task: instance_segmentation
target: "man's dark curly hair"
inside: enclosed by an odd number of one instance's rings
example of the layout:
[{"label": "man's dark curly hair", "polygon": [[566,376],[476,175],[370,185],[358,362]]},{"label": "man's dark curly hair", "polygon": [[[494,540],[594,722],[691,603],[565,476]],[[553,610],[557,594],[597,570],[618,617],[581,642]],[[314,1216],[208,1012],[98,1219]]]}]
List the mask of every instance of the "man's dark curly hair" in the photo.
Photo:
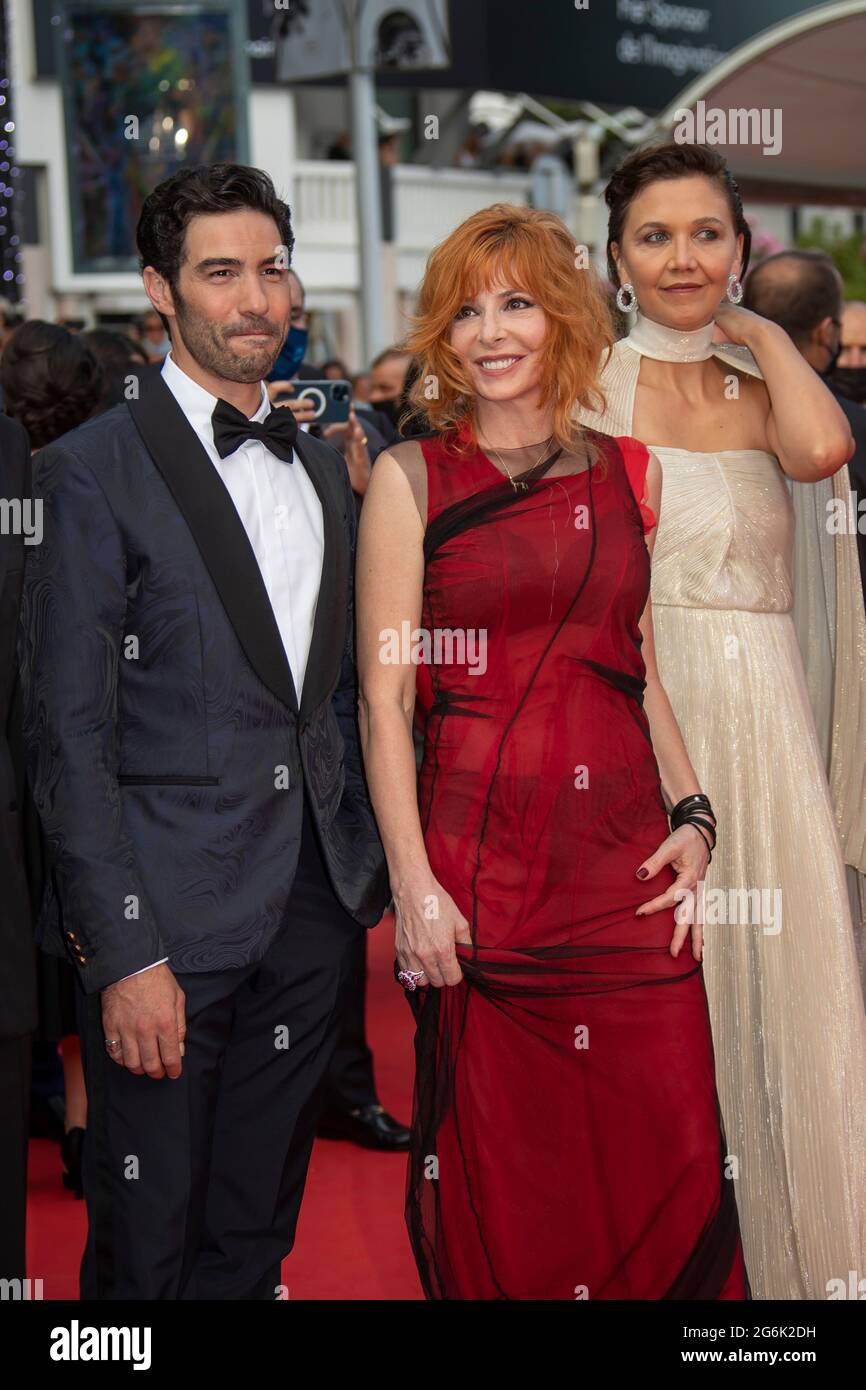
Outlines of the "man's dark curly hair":
[{"label": "man's dark curly hair", "polygon": [[[186,229],[192,218],[199,215],[229,212],[244,208],[260,211],[272,217],[279,231],[279,243],[286,246],[290,263],[294,244],[290,208],[277,195],[272,181],[265,171],[246,165],[220,163],[209,165],[184,167],[156,187],[145,200],[140,214],[136,235],[141,270],[150,265],[168,282],[173,295],[177,292],[180,269],[184,259]],[[164,316],[160,315],[167,332],[170,325]]]},{"label": "man's dark curly hair", "polygon": [[104,385],[102,368],[82,337],[57,324],[35,319],[25,321],[9,337],[0,360],[0,383],[3,388],[5,413],[18,420],[27,431],[32,449],[44,447],[85,421],[99,408]]}]

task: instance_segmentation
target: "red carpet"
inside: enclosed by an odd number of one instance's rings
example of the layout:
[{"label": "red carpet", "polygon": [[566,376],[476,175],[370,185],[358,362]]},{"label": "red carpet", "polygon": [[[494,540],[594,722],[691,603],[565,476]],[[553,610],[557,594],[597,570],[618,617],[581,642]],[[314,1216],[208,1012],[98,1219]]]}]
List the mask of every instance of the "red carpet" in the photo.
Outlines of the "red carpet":
[{"label": "red carpet", "polygon": [[[402,1217],[407,1155],[370,1152],[351,1144],[316,1140],[294,1250],[284,1264],[282,1277],[291,1300],[414,1300],[423,1298]],[[30,1146],[30,1192],[28,1210],[28,1275],[43,1280],[44,1299],[75,1299],[78,1294],[78,1269],[86,1224],[84,1204],[62,1188],[59,1146],[35,1139]],[[374,1054],[377,1086],[380,1102],[402,1122],[409,1123],[412,1067],[412,1022],[409,1009],[393,977],[393,919],[389,916],[369,936],[368,1039]]]}]

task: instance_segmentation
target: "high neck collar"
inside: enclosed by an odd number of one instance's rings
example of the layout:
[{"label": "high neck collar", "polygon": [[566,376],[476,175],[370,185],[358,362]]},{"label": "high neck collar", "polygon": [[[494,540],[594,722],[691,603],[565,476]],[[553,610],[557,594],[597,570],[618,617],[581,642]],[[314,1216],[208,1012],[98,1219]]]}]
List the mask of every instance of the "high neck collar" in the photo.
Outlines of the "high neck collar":
[{"label": "high neck collar", "polygon": [[625,340],[629,346],[641,354],[660,361],[677,362],[695,362],[707,360],[713,355],[712,340],[715,327],[714,321],[696,330],[684,332],[660,324],[638,313],[636,324]]}]

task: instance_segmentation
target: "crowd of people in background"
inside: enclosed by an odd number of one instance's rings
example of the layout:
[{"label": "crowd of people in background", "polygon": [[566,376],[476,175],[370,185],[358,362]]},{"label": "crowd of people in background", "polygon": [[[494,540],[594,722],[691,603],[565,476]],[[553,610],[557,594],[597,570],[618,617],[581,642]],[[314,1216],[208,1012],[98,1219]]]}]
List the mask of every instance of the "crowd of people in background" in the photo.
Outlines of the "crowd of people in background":
[{"label": "crowd of people in background", "polygon": [[[536,158],[554,153],[569,171],[573,173],[574,157],[571,140],[564,138],[557,139],[554,131],[533,129],[531,123],[522,122],[505,135],[497,135],[483,122],[475,122],[470,128],[453,155],[454,167],[468,170],[485,168],[520,173],[530,171]],[[400,162],[400,135],[382,131],[378,138],[378,154],[380,165],[391,168]],[[350,131],[342,129],[325,148],[328,161],[351,161],[353,157]]]}]

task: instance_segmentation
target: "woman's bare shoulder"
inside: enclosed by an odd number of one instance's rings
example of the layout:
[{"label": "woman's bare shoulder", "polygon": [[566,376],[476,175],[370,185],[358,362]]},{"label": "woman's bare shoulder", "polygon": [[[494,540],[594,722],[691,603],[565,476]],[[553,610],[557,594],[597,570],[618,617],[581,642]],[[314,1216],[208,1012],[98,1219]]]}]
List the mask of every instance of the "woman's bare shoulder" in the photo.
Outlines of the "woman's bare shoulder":
[{"label": "woman's bare shoulder", "polygon": [[377,457],[373,470],[374,474],[387,459],[385,466],[388,471],[395,470],[404,476],[411,489],[415,504],[422,522],[426,527],[427,495],[427,465],[420,439],[414,438],[392,444]]}]

